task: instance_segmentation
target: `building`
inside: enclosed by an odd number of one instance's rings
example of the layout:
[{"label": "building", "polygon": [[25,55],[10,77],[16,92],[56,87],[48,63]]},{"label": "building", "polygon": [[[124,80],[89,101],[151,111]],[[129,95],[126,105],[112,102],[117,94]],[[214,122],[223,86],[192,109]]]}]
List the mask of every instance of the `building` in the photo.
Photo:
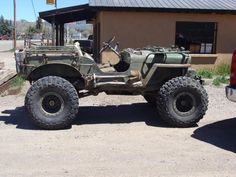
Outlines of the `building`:
[{"label": "building", "polygon": [[[95,56],[99,56],[99,50],[102,46],[102,42],[106,41],[114,35],[119,42],[121,49],[129,47],[134,48],[144,47],[148,45],[169,46],[175,45],[182,46],[191,51],[194,64],[215,64],[219,62],[229,62],[231,58],[232,53],[236,47],[236,1],[232,0],[179,0],[108,0],[90,0],[88,4],[53,10],[40,13],[40,17],[52,24],[56,37],[56,45],[64,45],[64,24],[70,22],[82,20],[86,20],[94,26],[94,38]],[[102,62],[106,62],[107,58],[104,55],[100,57]]]}]

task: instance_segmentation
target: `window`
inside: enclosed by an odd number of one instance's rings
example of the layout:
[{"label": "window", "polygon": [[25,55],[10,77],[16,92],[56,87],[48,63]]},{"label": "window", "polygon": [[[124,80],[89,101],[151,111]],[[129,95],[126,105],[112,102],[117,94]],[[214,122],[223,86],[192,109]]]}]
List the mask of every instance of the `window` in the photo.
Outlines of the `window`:
[{"label": "window", "polygon": [[217,23],[211,22],[176,22],[176,37],[175,42],[176,46],[180,47],[184,47],[185,49],[190,51],[192,53],[198,53],[209,54],[216,53],[216,47],[217,27]]}]

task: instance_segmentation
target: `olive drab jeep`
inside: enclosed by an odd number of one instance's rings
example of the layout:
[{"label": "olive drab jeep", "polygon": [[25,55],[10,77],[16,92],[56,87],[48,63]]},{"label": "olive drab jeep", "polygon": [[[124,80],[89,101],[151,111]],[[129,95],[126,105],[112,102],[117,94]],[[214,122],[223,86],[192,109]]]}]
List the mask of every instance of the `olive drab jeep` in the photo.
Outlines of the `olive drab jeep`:
[{"label": "olive drab jeep", "polygon": [[97,94],[104,92],[108,95],[142,95],[150,105],[155,106],[161,118],[172,126],[177,127],[189,127],[195,125],[204,115],[207,109],[208,103],[208,97],[206,92],[201,83],[201,80],[194,76],[193,72],[189,70],[191,61],[189,53],[181,49],[175,48],[149,47],[138,49],[134,49],[128,48],[118,52],[117,47],[112,47],[115,36],[107,42],[105,42],[101,52],[109,48],[119,56],[119,61],[116,65],[106,64],[107,65],[97,64],[92,56],[82,51],[78,42],[73,46],[56,47],[46,46],[36,46],[32,48],[20,50],[15,53],[18,73],[23,75],[31,84],[25,98],[25,106],[30,118],[34,124],[44,129],[62,129],[70,126],[75,118],[79,117],[79,98]]}]

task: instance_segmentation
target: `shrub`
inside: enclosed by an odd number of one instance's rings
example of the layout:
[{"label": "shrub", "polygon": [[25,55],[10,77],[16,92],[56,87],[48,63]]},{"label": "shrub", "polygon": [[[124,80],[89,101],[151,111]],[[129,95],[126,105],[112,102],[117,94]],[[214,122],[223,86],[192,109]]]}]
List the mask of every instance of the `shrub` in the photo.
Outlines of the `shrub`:
[{"label": "shrub", "polygon": [[15,77],[11,82],[11,87],[19,87],[23,85],[25,81],[25,79],[23,77],[19,76]]},{"label": "shrub", "polygon": [[213,78],[214,72],[210,69],[202,69],[198,71],[197,74],[202,77],[204,78],[211,79]]},{"label": "shrub", "polygon": [[222,84],[228,84],[229,81],[228,80],[225,76],[220,76],[216,77],[213,81],[213,85],[218,86],[220,86]]},{"label": "shrub", "polygon": [[224,76],[230,75],[230,65],[223,63],[222,64],[217,66],[214,71],[215,75]]}]

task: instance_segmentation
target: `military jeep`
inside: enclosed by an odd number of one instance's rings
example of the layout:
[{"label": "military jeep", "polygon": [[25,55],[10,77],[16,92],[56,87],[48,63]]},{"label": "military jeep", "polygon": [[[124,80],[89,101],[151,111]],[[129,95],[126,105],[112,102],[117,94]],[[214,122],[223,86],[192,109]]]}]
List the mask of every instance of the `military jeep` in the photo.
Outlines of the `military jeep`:
[{"label": "military jeep", "polygon": [[142,95],[150,105],[155,106],[161,118],[170,125],[176,127],[189,127],[195,125],[204,115],[207,109],[208,103],[208,97],[206,92],[201,83],[201,80],[196,78],[189,69],[190,67],[191,59],[187,51],[176,48],[148,47],[140,49],[133,49],[129,48],[118,52],[117,47],[112,47],[114,37],[107,42],[105,42],[101,52],[109,48],[116,53],[120,60],[117,64],[113,65],[109,64],[97,64],[92,56],[80,50],[79,42],[72,46],[59,47],[39,46],[28,49],[20,50],[16,52],[17,69],[18,73],[23,74],[27,80],[32,84],[26,95],[25,100],[25,106],[31,120],[37,126],[44,129],[61,129],[69,127],[77,116],[79,108],[79,98],[97,94],[104,92],[108,95]]}]

